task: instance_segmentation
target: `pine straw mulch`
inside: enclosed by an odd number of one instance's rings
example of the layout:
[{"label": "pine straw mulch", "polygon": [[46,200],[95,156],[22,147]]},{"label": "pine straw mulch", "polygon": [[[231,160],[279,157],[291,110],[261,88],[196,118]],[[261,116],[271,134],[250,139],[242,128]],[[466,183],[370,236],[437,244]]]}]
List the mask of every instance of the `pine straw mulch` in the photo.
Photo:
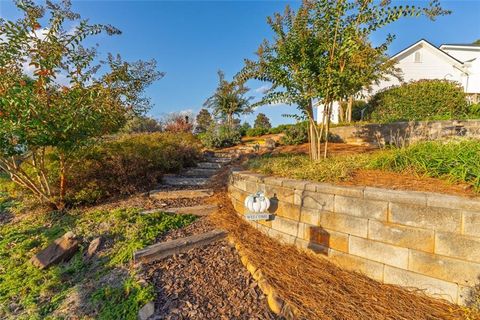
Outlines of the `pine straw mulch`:
[{"label": "pine straw mulch", "polygon": [[238,217],[225,191],[219,191],[211,198],[211,202],[216,202],[221,209],[211,217],[213,222],[220,228],[226,230],[233,239],[241,245],[251,263],[261,269],[269,283],[287,303],[298,309],[300,318],[307,319],[349,319],[390,320],[417,319],[462,319],[464,314],[461,308],[444,300],[431,298],[419,290],[408,290],[399,286],[384,284],[369,278],[359,273],[343,270],[323,257],[297,249],[293,246],[283,245],[260,232]]}]

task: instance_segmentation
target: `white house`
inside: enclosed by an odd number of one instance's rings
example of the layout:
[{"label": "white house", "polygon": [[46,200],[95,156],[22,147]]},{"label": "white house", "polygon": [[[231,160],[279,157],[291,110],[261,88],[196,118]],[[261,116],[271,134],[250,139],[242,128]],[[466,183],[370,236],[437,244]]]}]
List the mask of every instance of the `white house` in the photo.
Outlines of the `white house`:
[{"label": "white house", "polygon": [[[443,79],[455,81],[462,85],[471,102],[480,102],[480,45],[466,44],[444,44],[439,47],[435,46],[426,40],[422,39],[391,57],[393,59],[397,61],[396,65],[401,71],[402,81],[406,82],[424,79]],[[385,88],[402,83],[396,78],[392,77],[389,79],[381,82],[377,85],[372,86],[371,90],[363,92],[368,97]],[[336,104],[333,109],[331,121],[334,123],[338,123],[338,104]],[[321,121],[323,113],[323,107],[317,108],[318,121]]]}]

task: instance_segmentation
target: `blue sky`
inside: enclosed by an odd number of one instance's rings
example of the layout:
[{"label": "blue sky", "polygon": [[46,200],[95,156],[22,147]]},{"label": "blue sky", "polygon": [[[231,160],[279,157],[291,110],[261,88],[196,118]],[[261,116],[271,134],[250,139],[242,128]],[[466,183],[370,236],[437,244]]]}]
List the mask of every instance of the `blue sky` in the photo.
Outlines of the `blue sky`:
[{"label": "blue sky", "polygon": [[[223,69],[228,77],[232,77],[242,67],[244,58],[251,58],[262,40],[271,36],[265,17],[282,10],[288,2],[294,7],[299,5],[300,1],[199,1],[73,1],[74,10],[92,22],[112,24],[122,30],[123,35],[114,37],[102,36],[96,37],[95,42],[100,43],[100,53],[120,53],[126,60],[147,59],[156,58],[160,70],[166,72],[166,76],[149,88],[148,93],[155,105],[150,114],[155,117],[160,117],[165,113],[184,110],[198,111],[207,97],[213,92],[217,84],[217,69]],[[469,43],[480,38],[480,0],[445,0],[441,2],[444,7],[453,11],[452,15],[438,18],[434,23],[425,18],[410,18],[395,23],[374,35],[372,42],[377,43],[382,41],[387,33],[396,34],[396,39],[389,49],[390,55],[401,50],[419,39],[424,38],[436,45],[444,43]],[[271,118],[273,125],[294,121],[283,117],[282,114],[297,112],[294,106],[265,106],[257,109],[254,114],[242,118],[252,123],[256,113],[262,112]],[[0,0],[0,17],[8,19],[18,18],[18,13],[10,1]],[[252,95],[257,95],[262,83],[252,82],[248,84],[252,91]],[[428,2],[416,0],[408,3],[425,4]]]}]

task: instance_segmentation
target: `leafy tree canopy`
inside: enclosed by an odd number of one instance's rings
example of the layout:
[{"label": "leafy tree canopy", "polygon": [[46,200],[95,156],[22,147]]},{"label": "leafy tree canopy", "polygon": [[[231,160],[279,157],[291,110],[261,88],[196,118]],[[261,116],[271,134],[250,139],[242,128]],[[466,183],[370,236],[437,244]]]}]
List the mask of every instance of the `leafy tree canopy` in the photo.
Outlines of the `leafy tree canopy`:
[{"label": "leafy tree canopy", "polygon": [[[386,50],[394,38],[391,34],[378,46],[373,46],[369,40],[370,34],[403,17],[425,15],[433,19],[437,16],[450,13],[440,7],[438,0],[433,0],[426,7],[409,6],[392,6],[391,1],[357,0],[303,0],[300,7],[296,12],[287,6],[283,14],[277,13],[267,20],[273,32],[274,36],[272,40],[264,40],[257,52],[257,60],[245,60],[245,67],[237,77],[243,81],[250,79],[270,82],[272,86],[254,106],[268,104],[284,103],[295,105],[310,121],[310,141],[317,141],[316,145],[312,143],[311,154],[314,159],[319,158],[318,150],[322,134],[327,135],[331,103],[336,100],[341,100],[389,74],[395,73],[393,62],[389,61],[386,55]],[[327,126],[326,130],[316,128],[312,103],[314,98],[324,105]]]},{"label": "leafy tree canopy", "polygon": [[212,123],[213,119],[210,113],[207,109],[202,108],[199,112],[196,117],[196,127],[195,131],[198,133],[202,133],[206,132],[209,127]]},{"label": "leafy tree canopy", "polygon": [[230,82],[225,79],[225,75],[222,71],[218,71],[219,81],[218,87],[216,89],[214,94],[205,101],[204,106],[211,109],[213,111],[213,115],[225,121],[228,125],[233,126],[234,124],[234,116],[250,113],[252,111],[250,104],[252,97],[247,97],[245,96],[249,89],[249,88],[245,86],[243,81],[234,80]]},{"label": "leafy tree canopy", "polygon": [[254,128],[270,129],[272,127],[269,118],[263,113],[259,113],[256,118],[255,122],[254,123]]},{"label": "leafy tree canopy", "polygon": [[[29,0],[20,0],[15,3],[24,16],[16,21],[0,20],[0,108],[0,168],[9,173],[13,181],[32,191],[40,199],[51,204],[62,202],[65,193],[68,162],[74,153],[98,137],[116,132],[125,124],[128,114],[141,114],[150,107],[150,100],[143,95],[145,88],[164,74],[156,70],[156,61],[125,62],[120,57],[109,54],[106,61],[98,62],[96,49],[83,46],[85,38],[100,34],[117,35],[121,32],[111,25],[91,24],[71,10],[71,3],[67,0],[57,3],[47,1],[45,6],[40,6]],[[45,168],[45,151],[51,149],[58,154],[60,161],[60,200],[48,177],[53,176]],[[72,31],[66,25],[75,25]],[[107,71],[99,74],[100,69]]]}]

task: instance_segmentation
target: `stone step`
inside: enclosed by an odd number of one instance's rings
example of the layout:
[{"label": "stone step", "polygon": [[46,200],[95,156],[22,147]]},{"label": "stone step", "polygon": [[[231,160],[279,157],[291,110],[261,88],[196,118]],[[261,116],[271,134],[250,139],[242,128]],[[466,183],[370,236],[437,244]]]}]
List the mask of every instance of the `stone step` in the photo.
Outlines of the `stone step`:
[{"label": "stone step", "polygon": [[205,157],[205,160],[209,161],[207,162],[222,163],[227,163],[232,161],[233,160],[229,157],[227,158],[213,157]]},{"label": "stone step", "polygon": [[167,199],[196,198],[201,198],[208,197],[213,195],[213,189],[198,189],[196,190],[177,190],[171,191],[157,190],[153,190],[149,192],[149,196],[156,199],[161,200]]},{"label": "stone step", "polygon": [[198,168],[209,169],[219,169],[223,166],[222,165],[221,163],[211,162],[199,162],[197,165]]},{"label": "stone step", "polygon": [[182,177],[177,175],[173,176],[171,176],[165,175],[162,180],[163,184],[174,186],[200,186],[204,185],[208,182],[208,178],[188,177]]},{"label": "stone step", "polygon": [[181,173],[182,176],[193,177],[210,177],[216,174],[219,171],[216,169],[196,168],[191,168]]},{"label": "stone step", "polygon": [[214,212],[218,209],[218,205],[212,205],[206,204],[208,205],[201,205],[189,207],[168,208],[163,211],[178,214],[190,214],[198,216],[205,216],[210,214]]},{"label": "stone step", "polygon": [[134,259],[135,263],[143,262],[146,263],[151,262],[165,258],[175,254],[179,254],[198,247],[204,246],[221,239],[225,238],[227,234],[225,231],[216,229],[208,232],[191,236],[154,244],[138,251],[134,253]]},{"label": "stone step", "polygon": [[218,209],[217,205],[206,204],[208,205],[200,205],[188,207],[181,207],[165,208],[149,209],[151,210],[142,211],[142,214],[149,214],[157,212],[164,212],[173,213],[181,215],[188,214],[199,216],[205,216],[210,214],[214,212]]}]

